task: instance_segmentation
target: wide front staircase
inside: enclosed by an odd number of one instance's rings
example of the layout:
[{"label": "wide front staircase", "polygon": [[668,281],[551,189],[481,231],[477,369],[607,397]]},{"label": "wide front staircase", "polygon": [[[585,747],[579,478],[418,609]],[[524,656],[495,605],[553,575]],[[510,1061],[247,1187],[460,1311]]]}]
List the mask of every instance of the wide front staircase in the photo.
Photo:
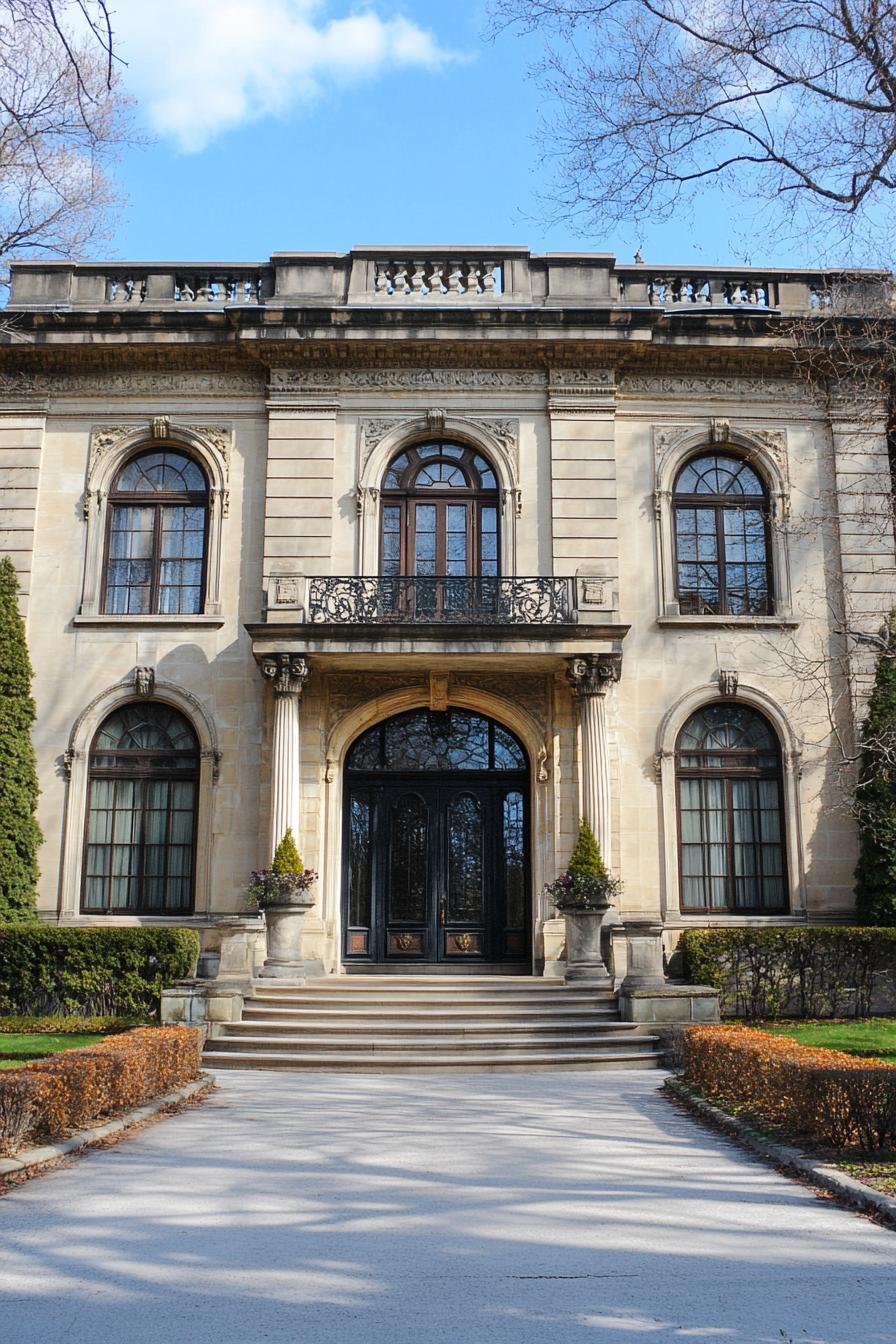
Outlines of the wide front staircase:
[{"label": "wide front staircase", "polygon": [[657,1038],[620,1019],[616,995],[544,978],[505,976],[352,976],[311,980],[298,987],[281,982],[255,983],[238,1023],[227,1024],[207,1042],[203,1063],[210,1068],[326,1069],[387,1071],[397,1069],[585,1069],[652,1068],[662,1063]]}]

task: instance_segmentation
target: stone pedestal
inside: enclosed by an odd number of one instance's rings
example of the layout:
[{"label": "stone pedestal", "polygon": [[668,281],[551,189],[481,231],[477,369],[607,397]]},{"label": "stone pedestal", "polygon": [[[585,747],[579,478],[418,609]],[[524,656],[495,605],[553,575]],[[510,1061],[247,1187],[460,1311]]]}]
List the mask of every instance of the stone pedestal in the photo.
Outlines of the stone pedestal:
[{"label": "stone pedestal", "polygon": [[259,973],[261,977],[287,979],[296,983],[304,983],[306,976],[306,968],[302,953],[302,931],[306,915],[313,905],[313,900],[307,900],[266,907],[265,916],[267,955]]},{"label": "stone pedestal", "polygon": [[661,988],[621,990],[619,1001],[621,1017],[624,1021],[646,1025],[714,1023],[720,1021],[719,1002],[719,990],[709,986],[672,985],[668,983]]},{"label": "stone pedestal", "polygon": [[219,921],[218,927],[220,931],[220,960],[217,975],[218,982],[249,983],[254,976],[261,958],[259,954],[259,943],[264,941],[265,931],[260,916],[254,915],[250,917]]},{"label": "stone pedestal", "polygon": [[626,918],[624,927],[627,943],[627,963],[626,974],[619,987],[622,993],[639,990],[664,988],[666,984],[663,963],[662,924],[650,919],[631,920]]},{"label": "stone pedestal", "polygon": [[612,979],[603,960],[601,952],[601,927],[606,908],[590,910],[563,911],[566,927],[566,941],[567,953],[565,981],[607,989],[612,989]]}]

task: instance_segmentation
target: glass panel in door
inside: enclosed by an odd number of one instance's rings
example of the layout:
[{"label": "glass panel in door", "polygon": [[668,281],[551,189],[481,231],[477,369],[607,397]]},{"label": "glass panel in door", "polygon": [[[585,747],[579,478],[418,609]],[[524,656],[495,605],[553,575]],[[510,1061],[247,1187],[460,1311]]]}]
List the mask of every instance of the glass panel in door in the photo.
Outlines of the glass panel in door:
[{"label": "glass panel in door", "polygon": [[422,958],[429,955],[429,929],[432,906],[432,885],[430,873],[430,810],[425,799],[416,793],[405,793],[390,800],[386,864],[385,904],[386,908],[386,957],[398,956]]}]

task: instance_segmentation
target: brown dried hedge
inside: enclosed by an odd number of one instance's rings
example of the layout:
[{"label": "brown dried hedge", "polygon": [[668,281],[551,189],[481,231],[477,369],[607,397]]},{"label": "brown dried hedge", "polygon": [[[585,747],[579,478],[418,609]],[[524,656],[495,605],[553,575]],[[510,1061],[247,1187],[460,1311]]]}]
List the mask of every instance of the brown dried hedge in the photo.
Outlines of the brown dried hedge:
[{"label": "brown dried hedge", "polygon": [[[136,1029],[83,1048],[70,1050],[0,1073],[0,1153],[9,1152],[33,1140],[51,1140],[78,1129],[101,1117],[128,1110],[197,1078],[200,1070],[200,1032],[194,1028],[173,1027]],[[23,1103],[28,1119],[22,1119]]]},{"label": "brown dried hedge", "polygon": [[896,1066],[830,1049],[810,1048],[754,1028],[725,1025],[688,1028],[683,1037],[684,1080],[708,1099],[734,1106],[760,1121],[770,1122],[825,1146],[871,1150],[896,1148]]}]

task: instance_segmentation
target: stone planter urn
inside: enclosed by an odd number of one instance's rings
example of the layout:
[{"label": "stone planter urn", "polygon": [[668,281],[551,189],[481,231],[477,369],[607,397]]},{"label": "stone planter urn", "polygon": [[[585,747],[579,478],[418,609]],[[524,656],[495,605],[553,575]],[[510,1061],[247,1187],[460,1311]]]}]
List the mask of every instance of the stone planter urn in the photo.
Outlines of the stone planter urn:
[{"label": "stone planter urn", "polygon": [[601,953],[601,929],[604,918],[611,904],[609,899],[604,905],[592,908],[581,907],[560,909],[566,928],[566,962],[565,981],[600,988],[612,989],[613,983]]},{"label": "stone planter urn", "polygon": [[261,977],[286,979],[298,983],[305,983],[305,963],[302,956],[302,933],[306,915],[314,904],[314,898],[306,891],[301,891],[264,905],[266,944],[266,957],[259,973]]}]

